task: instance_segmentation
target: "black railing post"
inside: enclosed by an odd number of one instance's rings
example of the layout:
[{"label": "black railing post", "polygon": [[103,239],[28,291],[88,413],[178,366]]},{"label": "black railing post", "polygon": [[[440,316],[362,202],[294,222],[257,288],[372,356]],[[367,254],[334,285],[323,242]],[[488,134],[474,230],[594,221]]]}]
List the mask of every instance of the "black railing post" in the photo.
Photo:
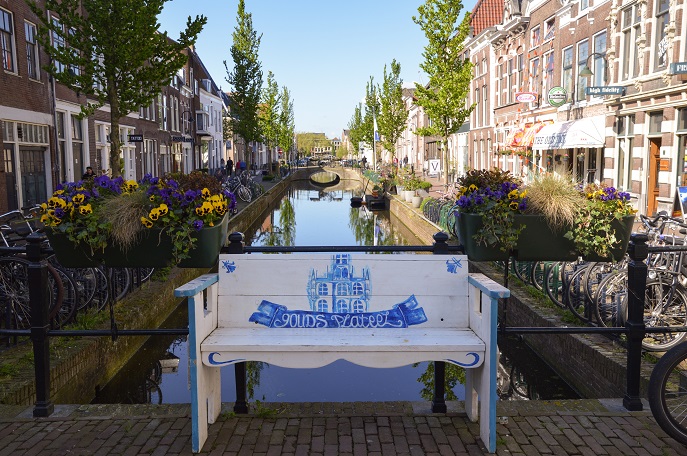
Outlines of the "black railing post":
[{"label": "black railing post", "polygon": [[[434,361],[434,397],[432,403],[432,413],[447,413],[447,408],[445,400],[445,363],[442,361]],[[433,237],[435,241],[433,245],[433,254],[448,254],[449,250],[447,242],[450,236],[443,232],[438,232]]]},{"label": "black railing post", "polygon": [[[244,362],[234,363],[235,373],[236,399],[233,412],[243,414],[248,413],[247,394],[247,386],[246,363]],[[238,232],[234,232],[229,235],[228,254],[244,254],[244,237],[242,233]]]},{"label": "black railing post", "polygon": [[48,334],[49,326],[49,310],[50,304],[47,291],[48,283],[48,276],[47,263],[41,249],[42,242],[46,239],[44,235],[39,233],[32,233],[27,238],[26,254],[29,261],[28,270],[29,298],[31,317],[31,339],[33,345],[36,399],[33,411],[33,417],[48,417],[54,412],[54,405],[50,400],[50,347]]},{"label": "black railing post", "polygon": [[645,336],[644,309],[645,292],[648,268],[644,260],[648,257],[647,234],[633,233],[631,239],[628,250],[630,258],[628,266],[628,318],[626,322],[627,338],[626,394],[623,400],[624,407],[630,411],[641,411],[643,408],[640,395],[640,383],[642,343]]}]

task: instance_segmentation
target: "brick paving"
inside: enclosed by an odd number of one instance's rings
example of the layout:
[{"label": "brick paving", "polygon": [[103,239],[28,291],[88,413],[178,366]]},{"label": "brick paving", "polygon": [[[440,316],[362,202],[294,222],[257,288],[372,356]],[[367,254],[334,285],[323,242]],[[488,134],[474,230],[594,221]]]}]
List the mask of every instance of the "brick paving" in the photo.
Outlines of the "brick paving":
[{"label": "brick paving", "polygon": [[[202,455],[446,455],[473,456],[487,454],[479,438],[479,425],[468,421],[459,402],[450,402],[448,414],[431,414],[429,402],[408,402],[358,403],[262,403],[247,415],[235,415],[227,403],[217,423],[211,425]],[[160,405],[118,405],[59,405],[50,418],[31,418],[32,408],[0,405],[0,456],[13,455],[190,455],[191,423],[188,404]],[[687,448],[666,435],[655,422],[649,411],[626,412],[618,400],[519,401],[498,402],[497,455],[530,456],[544,455],[615,456],[656,456],[687,455]]]}]

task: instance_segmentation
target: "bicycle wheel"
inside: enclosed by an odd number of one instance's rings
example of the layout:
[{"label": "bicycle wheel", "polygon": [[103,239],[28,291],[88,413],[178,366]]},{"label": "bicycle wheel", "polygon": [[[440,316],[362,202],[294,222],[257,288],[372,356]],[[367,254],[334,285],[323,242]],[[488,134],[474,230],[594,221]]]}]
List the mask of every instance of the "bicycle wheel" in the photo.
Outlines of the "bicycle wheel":
[{"label": "bicycle wheel", "polygon": [[50,314],[50,319],[51,327],[58,329],[72,321],[78,305],[79,305],[79,293],[78,286],[70,274],[60,268],[56,268],[52,265],[48,263],[49,277],[49,281],[55,292],[54,295],[61,296],[61,299],[57,299],[52,304]]},{"label": "bicycle wheel", "polygon": [[661,358],[655,366],[650,378],[648,390],[648,398],[652,414],[661,428],[670,436],[682,444],[687,445],[687,343],[682,343],[668,350]]},{"label": "bicycle wheel", "polygon": [[565,300],[566,292],[566,276],[573,274],[565,271],[571,270],[571,263],[564,262],[562,263],[552,263],[550,267],[546,270],[546,274],[544,280],[544,290],[554,304],[561,308],[565,308],[566,306]]},{"label": "bicycle wheel", "polygon": [[526,261],[522,261],[512,260],[512,270],[516,277],[526,284],[528,284],[531,277],[531,273],[533,264],[533,262]]},{"label": "bicycle wheel", "polygon": [[108,268],[109,270],[110,285],[113,290],[112,296],[113,295],[116,302],[124,298],[129,291],[131,286],[131,276],[130,271],[126,268]]},{"label": "bicycle wheel", "polygon": [[618,271],[604,278],[598,287],[596,297],[593,308],[595,313],[596,321],[600,326],[613,327],[623,326],[627,318],[627,273]]},{"label": "bicycle wheel", "polygon": [[249,188],[243,185],[240,185],[237,189],[237,194],[241,200],[245,202],[250,203],[252,198],[252,194]]},{"label": "bicycle wheel", "polygon": [[[0,258],[0,294],[8,307],[10,313],[11,325],[17,329],[26,329],[30,327],[31,323],[31,316],[29,298],[28,267],[29,263],[26,259],[15,257]],[[46,289],[49,304],[53,302],[53,288],[47,285]]]},{"label": "bicycle wheel", "polygon": [[[644,304],[644,322],[647,327],[659,327],[668,328],[672,326],[685,326],[687,322],[687,298],[683,290],[679,288],[671,288],[671,284],[658,281],[647,282]],[[682,342],[687,334],[683,332],[667,332],[665,333],[647,333],[642,342],[642,347],[648,351],[665,351]]]},{"label": "bicycle wheel", "polygon": [[572,275],[568,284],[566,287],[565,298],[565,303],[567,307],[577,318],[583,322],[588,323],[592,321],[593,315],[591,307],[591,303],[587,298],[584,289],[584,277],[586,272],[586,268],[580,268]]},{"label": "bicycle wheel", "polygon": [[536,288],[542,292],[544,287],[545,274],[549,266],[546,266],[551,262],[540,261],[536,261],[533,265],[531,274],[530,283]]}]

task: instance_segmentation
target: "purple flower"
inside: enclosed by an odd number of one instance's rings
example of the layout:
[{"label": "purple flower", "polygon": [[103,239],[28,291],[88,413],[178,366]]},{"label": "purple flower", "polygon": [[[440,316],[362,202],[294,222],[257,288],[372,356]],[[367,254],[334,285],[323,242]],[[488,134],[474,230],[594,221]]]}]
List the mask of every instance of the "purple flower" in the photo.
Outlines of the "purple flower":
[{"label": "purple flower", "polygon": [[54,214],[58,219],[61,219],[66,215],[64,210],[63,209],[58,207],[58,208],[55,209]]},{"label": "purple flower", "polygon": [[192,225],[193,225],[193,227],[196,231],[200,231],[203,227],[203,221],[201,220],[195,220]]}]

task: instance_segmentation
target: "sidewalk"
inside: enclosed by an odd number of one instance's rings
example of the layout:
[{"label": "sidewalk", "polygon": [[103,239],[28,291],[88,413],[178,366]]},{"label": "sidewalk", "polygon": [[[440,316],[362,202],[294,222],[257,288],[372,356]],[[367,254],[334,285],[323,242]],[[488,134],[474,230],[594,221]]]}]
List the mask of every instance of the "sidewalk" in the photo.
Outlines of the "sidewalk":
[{"label": "sidewalk", "polygon": [[[217,423],[210,425],[208,440],[204,446],[204,455],[448,455],[473,456],[486,454],[479,438],[479,425],[468,421],[462,412],[462,402],[450,402],[448,414],[431,414],[429,402],[386,402],[382,403],[343,403],[261,404],[257,412],[247,415],[234,415],[227,403]],[[51,418],[31,419],[31,408],[0,406],[0,455],[190,455],[191,424],[188,405],[120,405],[59,405]],[[648,412],[625,412],[619,399],[607,401],[587,400],[563,401],[515,401],[498,403],[497,455],[529,456],[544,455],[582,455],[666,456],[687,454],[686,448],[665,435]]]}]

